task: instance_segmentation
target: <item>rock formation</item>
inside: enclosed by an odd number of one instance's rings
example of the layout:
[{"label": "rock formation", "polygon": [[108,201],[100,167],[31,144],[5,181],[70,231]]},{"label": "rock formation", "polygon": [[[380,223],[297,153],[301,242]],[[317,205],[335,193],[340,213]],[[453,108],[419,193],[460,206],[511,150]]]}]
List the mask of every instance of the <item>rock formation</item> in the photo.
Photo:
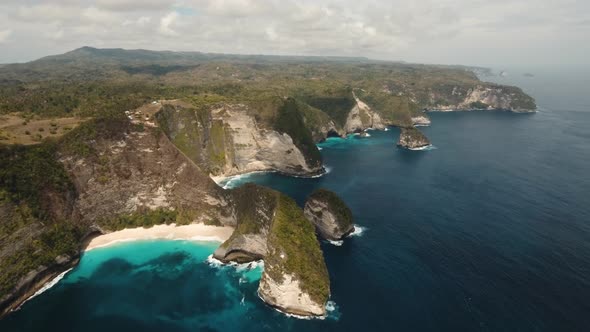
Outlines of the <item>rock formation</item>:
[{"label": "rock formation", "polygon": [[417,150],[429,146],[430,142],[427,137],[423,134],[417,129],[413,127],[409,127],[405,128],[401,128],[400,136],[399,140],[397,144],[398,146],[412,150]]},{"label": "rock formation", "polygon": [[[276,171],[290,175],[305,176],[321,174],[323,169],[319,155],[311,137],[309,137],[310,144],[302,145],[297,142],[288,134],[270,126],[266,126],[255,119],[249,106],[242,104],[229,104],[223,103],[209,110],[200,110],[179,106],[165,105],[157,116],[163,130],[180,150],[191,159],[205,172],[214,176],[227,176],[256,171]],[[302,130],[308,130],[301,123]]]},{"label": "rock formation", "polygon": [[[490,84],[486,86],[480,85],[469,87],[461,87],[457,86],[453,87],[451,94],[443,94],[431,93],[430,98],[432,106],[426,107],[430,110],[439,111],[483,110],[505,110],[519,113],[526,112],[535,112],[536,106],[533,98],[523,93],[521,89],[515,87]],[[446,103],[436,103],[435,100],[444,99]]]},{"label": "rock formation", "polygon": [[419,115],[421,116],[416,116],[411,118],[413,125],[417,127],[420,126],[430,126],[431,122],[431,120],[425,115]]},{"label": "rock formation", "polygon": [[292,199],[276,191],[252,184],[247,184],[231,191],[238,221],[234,234],[215,251],[214,257],[224,262],[234,261],[243,263],[262,258],[266,264],[258,289],[259,296],[268,304],[286,313],[307,316],[325,316],[325,305],[329,296],[329,278],[313,225],[305,217],[302,211]]},{"label": "rock formation", "polygon": [[307,199],[304,209],[305,216],[315,225],[317,231],[323,238],[334,241],[340,240],[354,231],[354,226],[352,213],[346,204],[334,193],[325,189],[318,189],[311,194]]},{"label": "rock formation", "polygon": [[351,133],[360,132],[368,128],[380,129],[384,129],[385,126],[379,114],[371,109],[367,104],[362,101],[353,93],[353,96],[355,100],[355,105],[348,114],[344,128],[345,133]]}]

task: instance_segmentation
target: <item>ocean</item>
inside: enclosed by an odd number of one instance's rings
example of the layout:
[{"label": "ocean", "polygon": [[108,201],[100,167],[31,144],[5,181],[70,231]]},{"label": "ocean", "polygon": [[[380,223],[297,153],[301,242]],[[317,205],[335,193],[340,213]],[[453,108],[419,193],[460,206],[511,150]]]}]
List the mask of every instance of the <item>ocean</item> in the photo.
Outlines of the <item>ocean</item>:
[{"label": "ocean", "polygon": [[[585,331],[590,326],[590,116],[590,76],[572,72],[527,69],[494,79],[502,83],[516,83],[538,100],[539,112],[532,114],[488,112],[429,113],[433,126],[421,128],[435,146],[427,151],[405,151],[394,146],[400,130],[370,131],[371,138],[332,138],[319,145],[329,173],[316,179],[291,178],[269,172],[235,178],[226,185],[230,187],[253,181],[286,192],[301,204],[314,189],[322,187],[336,191],[351,208],[361,232],[338,245],[321,243],[331,278],[331,312],[325,320],[302,320],[286,316],[265,305],[255,294],[262,267],[218,267],[207,259],[218,243],[161,240],[129,242],[85,252],[80,264],[51,289],[27,302],[21,309],[0,322],[0,331],[283,331]],[[530,71],[535,77],[521,75]]]}]

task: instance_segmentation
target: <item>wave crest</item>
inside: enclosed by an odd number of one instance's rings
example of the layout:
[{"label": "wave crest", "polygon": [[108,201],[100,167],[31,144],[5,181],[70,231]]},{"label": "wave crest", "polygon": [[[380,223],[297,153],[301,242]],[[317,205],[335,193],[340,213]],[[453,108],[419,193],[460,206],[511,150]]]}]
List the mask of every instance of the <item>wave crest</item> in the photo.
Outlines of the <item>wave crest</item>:
[{"label": "wave crest", "polygon": [[368,228],[357,225],[354,225],[354,231],[347,236],[350,237],[358,237],[362,235],[367,229]]}]

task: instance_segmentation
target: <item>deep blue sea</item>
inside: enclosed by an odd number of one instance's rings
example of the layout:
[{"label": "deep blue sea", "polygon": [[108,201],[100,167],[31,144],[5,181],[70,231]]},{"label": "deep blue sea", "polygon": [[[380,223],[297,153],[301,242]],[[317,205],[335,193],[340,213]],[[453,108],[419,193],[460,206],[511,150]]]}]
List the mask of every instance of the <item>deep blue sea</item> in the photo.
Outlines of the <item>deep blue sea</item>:
[{"label": "deep blue sea", "polygon": [[314,189],[324,187],[336,191],[350,206],[363,234],[345,240],[342,246],[322,243],[331,279],[332,300],[337,306],[325,320],[301,320],[287,317],[264,305],[255,294],[260,268],[250,270],[212,266],[205,260],[218,244],[180,241],[142,241],[93,250],[84,255],[80,264],[54,287],[25,304],[19,311],[0,322],[0,331],[304,331],[584,331],[590,330],[590,84],[585,74],[571,80],[562,72],[546,73],[538,71],[533,78],[514,73],[505,78],[496,78],[504,83],[516,82],[537,99],[541,110],[533,115],[493,112],[431,113],[432,127],[422,128],[436,148],[426,151],[405,151],[395,146],[399,131],[394,128],[386,132],[370,131],[371,138],[330,139],[319,145],[330,174],[314,179],[290,178],[275,174],[256,174],[231,181],[233,187],[252,180],[290,194],[301,204]]}]

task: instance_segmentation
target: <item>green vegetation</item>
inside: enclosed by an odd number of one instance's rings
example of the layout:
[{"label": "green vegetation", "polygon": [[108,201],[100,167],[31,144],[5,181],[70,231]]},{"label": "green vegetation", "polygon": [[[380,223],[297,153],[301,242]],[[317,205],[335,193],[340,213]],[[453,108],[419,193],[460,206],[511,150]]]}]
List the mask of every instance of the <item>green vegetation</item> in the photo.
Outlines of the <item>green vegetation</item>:
[{"label": "green vegetation", "polygon": [[141,227],[148,228],[156,225],[178,223],[179,215],[177,211],[163,208],[157,208],[159,209],[140,211],[129,214],[120,215],[114,218],[100,221],[99,224],[110,231],[114,231],[121,230],[125,228],[132,228]]},{"label": "green vegetation", "polygon": [[269,235],[269,247],[271,251],[265,261],[265,271],[275,280],[281,281],[284,274],[292,274],[298,280],[303,291],[309,294],[311,299],[318,303],[325,303],[328,299],[330,292],[330,285],[328,273],[319,244],[315,234],[315,228],[304,216],[302,211],[291,198],[281,194],[278,200],[278,204]]},{"label": "green vegetation", "polygon": [[0,261],[0,294],[6,294],[13,290],[17,283],[22,278],[24,273],[38,269],[41,266],[50,267],[55,261],[56,257],[64,255],[75,256],[77,255],[83,233],[77,226],[67,222],[57,222],[49,226],[45,227],[43,232],[39,235],[25,241],[21,247],[11,255],[4,256]]},{"label": "green vegetation", "polygon": [[31,146],[24,146],[16,145],[0,147],[0,190],[4,191],[10,200],[17,205],[24,203],[28,204],[34,216],[41,219],[47,219],[52,215],[50,206],[48,206],[49,196],[54,195],[65,195],[69,192],[73,192],[74,188],[62,164],[57,161],[57,144],[51,141],[47,141],[42,144]]},{"label": "green vegetation", "polygon": [[318,200],[327,203],[330,211],[335,215],[336,219],[336,223],[338,224],[339,228],[344,230],[349,228],[353,223],[353,217],[352,213],[350,209],[342,199],[335,193],[331,191],[326,189],[321,188],[316,190],[308,196],[307,200]]},{"label": "green vegetation", "polygon": [[292,98],[288,98],[284,103],[282,107],[278,110],[278,114],[274,126],[276,130],[282,133],[287,133],[292,138],[294,143],[303,153],[309,165],[313,167],[322,165],[322,158],[320,153],[316,146],[310,131],[305,125],[302,113],[299,109],[296,100]]},{"label": "green vegetation", "polygon": [[[110,184],[111,160],[99,154],[97,144],[104,140],[123,140],[128,133],[153,129],[130,123],[126,113],[157,100],[181,100],[191,107],[166,106],[155,116],[162,130],[180,150],[196,163],[203,172],[217,174],[232,157],[230,129],[211,117],[211,109],[223,103],[245,106],[261,127],[287,133],[312,166],[321,165],[321,156],[315,145],[332,120],[338,130],[344,126],[348,113],[355,105],[353,91],[388,123],[400,126],[411,136],[421,139],[420,132],[411,127],[411,118],[422,109],[440,105],[457,105],[475,87],[500,89],[511,98],[514,108],[535,109],[534,100],[517,88],[482,82],[469,70],[460,67],[432,66],[371,61],[361,58],[246,56],[121,50],[116,49],[100,50],[86,47],[68,53],[22,64],[0,66],[0,115],[25,128],[5,125],[0,132],[0,297],[10,291],[23,276],[42,265],[51,266],[58,255],[76,255],[83,235],[90,228],[72,212],[78,192],[58,158],[65,157],[82,157],[97,170],[97,182]],[[286,272],[295,274],[304,290],[320,303],[326,302],[329,292],[329,279],[313,226],[292,199],[272,190],[252,185],[246,185],[231,192],[239,222],[235,234],[259,233],[263,228],[270,229],[269,242],[272,252],[267,259],[267,272],[278,279]],[[189,223],[205,212],[184,207],[175,209],[144,210],[98,222],[107,229],[116,230],[126,227],[145,227],[165,223]],[[343,220],[351,220],[350,211],[327,192],[319,192],[321,198],[329,200]],[[3,145],[9,143],[34,144],[29,146]],[[211,216],[209,223],[219,224],[219,220]],[[369,121],[367,114],[361,114],[363,121]]]},{"label": "green vegetation", "polygon": [[277,198],[278,192],[252,183],[248,183],[240,187],[232,190],[232,195],[234,199],[237,214],[238,224],[232,236],[227,242],[229,242],[236,236],[242,234],[256,234],[261,232],[261,229],[270,225],[271,219],[267,216],[271,216],[277,204]]},{"label": "green vegetation", "polygon": [[161,128],[175,145],[180,150],[188,157],[192,160],[206,173],[218,174],[221,173],[226,162],[226,142],[227,136],[223,122],[219,120],[212,120],[210,110],[204,107],[194,108],[176,108],[171,105],[165,105],[161,111],[155,115]]}]

